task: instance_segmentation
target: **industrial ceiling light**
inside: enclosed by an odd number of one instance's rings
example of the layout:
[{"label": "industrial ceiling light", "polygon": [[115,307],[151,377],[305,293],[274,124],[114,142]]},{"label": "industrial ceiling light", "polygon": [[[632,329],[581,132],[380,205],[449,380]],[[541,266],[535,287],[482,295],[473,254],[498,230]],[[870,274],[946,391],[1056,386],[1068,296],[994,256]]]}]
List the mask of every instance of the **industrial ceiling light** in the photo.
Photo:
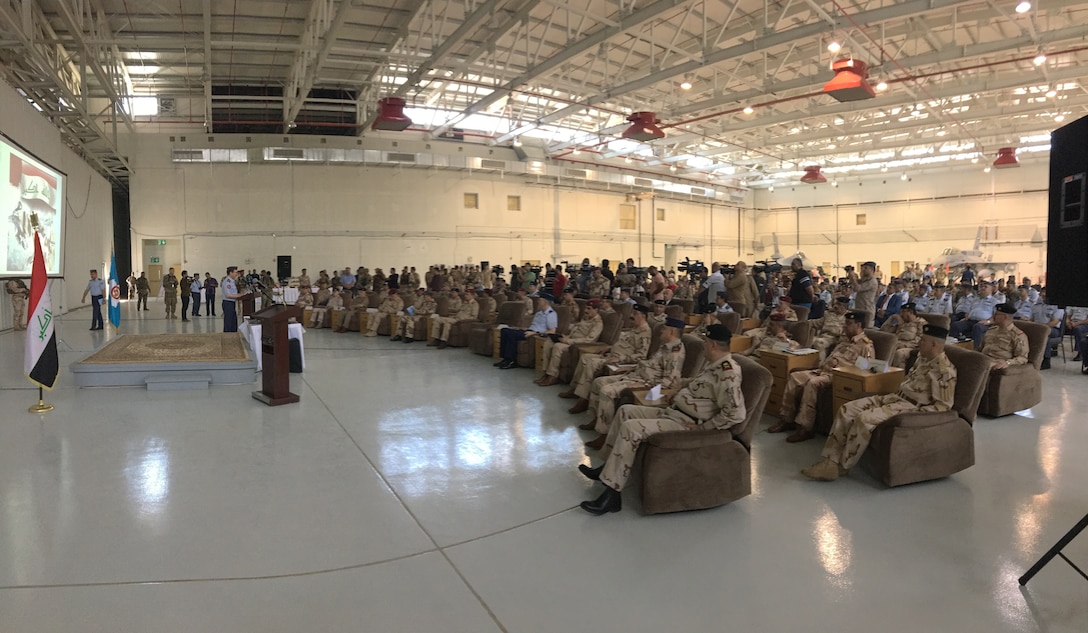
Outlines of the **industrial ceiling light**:
[{"label": "industrial ceiling light", "polygon": [[827,46],[827,50],[831,53],[838,53],[842,47],[840,43],[837,39],[833,37],[829,42]]},{"label": "industrial ceiling light", "polygon": [[991,171],[991,167],[988,166],[983,169],[984,173],[990,173]]},{"label": "industrial ceiling light", "polygon": [[885,163],[880,169],[880,171],[884,173],[888,172],[888,167]]},{"label": "industrial ceiling light", "polygon": [[875,87],[876,92],[882,92],[888,89],[888,85],[885,81],[881,80]]},{"label": "industrial ceiling light", "polygon": [[1053,98],[1057,96],[1057,90],[1053,89],[1049,89],[1045,94],[1045,96],[1049,98]]},{"label": "industrial ceiling light", "polygon": [[998,150],[998,154],[992,166],[999,169],[1015,168],[1020,166],[1016,153],[1016,148],[1012,147],[1003,147]]},{"label": "industrial ceiling light", "polygon": [[1016,5],[1015,10],[1017,13],[1022,14],[1027,12],[1031,10],[1032,4],[1026,0],[1023,0]]},{"label": "industrial ceiling light", "polygon": [[644,142],[656,139],[664,138],[665,134],[657,125],[661,122],[656,117],[655,113],[646,111],[634,112],[625,119],[633,124],[620,135],[624,138]]},{"label": "industrial ceiling light", "polygon": [[900,177],[901,181],[906,181],[908,180],[908,176],[907,173],[904,172]]},{"label": "industrial ceiling light", "polygon": [[692,89],[691,74],[686,74],[683,81],[680,85],[681,90],[688,90]]},{"label": "industrial ceiling light", "polygon": [[838,181],[836,180],[832,180],[831,182],[831,186],[834,187],[838,187]]},{"label": "industrial ceiling light", "polygon": [[1035,66],[1041,66],[1046,62],[1047,58],[1044,53],[1040,52],[1032,61]]},{"label": "industrial ceiling light", "polygon": [[378,113],[370,129],[376,130],[402,131],[412,125],[412,121],[403,112],[406,102],[403,98],[397,97],[386,97],[378,100]]},{"label": "industrial ceiling light", "polygon": [[1058,123],[1060,123],[1064,121],[1065,120],[1065,116],[1061,114],[1054,116],[1054,121]]},{"label": "industrial ceiling light", "polygon": [[875,98],[875,92],[868,82],[867,64],[859,60],[848,58],[835,61],[832,65],[832,70],[836,73],[834,78],[823,86],[823,92],[830,95],[841,102],[848,102]]},{"label": "industrial ceiling light", "polygon": [[800,181],[807,184],[812,183],[810,184],[826,183],[827,181],[826,177],[821,172],[821,167],[817,165],[810,165],[803,168],[805,173],[801,176]]},{"label": "industrial ceiling light", "polygon": [[755,109],[750,106],[746,106],[743,110],[744,114],[749,115],[753,114]]},{"label": "industrial ceiling light", "polygon": [[775,186],[771,185],[768,187],[768,191],[770,192],[774,192],[774,187]]}]

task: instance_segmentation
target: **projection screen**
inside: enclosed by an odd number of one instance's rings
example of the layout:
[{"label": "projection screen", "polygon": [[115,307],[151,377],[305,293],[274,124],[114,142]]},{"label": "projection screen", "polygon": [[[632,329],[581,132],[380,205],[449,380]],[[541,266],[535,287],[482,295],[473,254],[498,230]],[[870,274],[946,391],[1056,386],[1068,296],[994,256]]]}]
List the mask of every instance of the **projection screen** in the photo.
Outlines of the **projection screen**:
[{"label": "projection screen", "polygon": [[4,218],[4,225],[0,234],[3,238],[3,257],[0,261],[0,277],[14,276],[26,277],[30,275],[34,250],[33,225],[37,221],[48,276],[62,275],[63,229],[66,176],[23,149],[4,135],[0,134],[0,198],[0,218]]}]

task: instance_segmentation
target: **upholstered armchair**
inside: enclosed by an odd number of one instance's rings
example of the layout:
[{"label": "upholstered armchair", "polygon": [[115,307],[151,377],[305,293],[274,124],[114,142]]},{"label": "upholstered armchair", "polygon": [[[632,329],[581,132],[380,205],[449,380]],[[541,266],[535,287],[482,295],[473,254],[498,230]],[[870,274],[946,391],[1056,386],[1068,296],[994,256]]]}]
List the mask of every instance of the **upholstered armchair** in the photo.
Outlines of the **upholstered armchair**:
[{"label": "upholstered armchair", "polygon": [[932,313],[924,313],[918,312],[917,316],[923,319],[927,324],[941,327],[945,329],[949,329],[951,320],[948,315]]},{"label": "upholstered armchair", "polygon": [[493,330],[502,325],[517,327],[522,321],[526,306],[521,301],[506,301],[499,308],[495,324],[481,323],[469,324],[466,336],[469,347],[473,353],[489,356],[493,355]]},{"label": "upholstered armchair", "polygon": [[807,322],[810,309],[802,306],[793,306],[793,309],[797,316],[798,322]]},{"label": "upholstered armchair", "polygon": [[991,371],[986,389],[979,406],[979,413],[992,417],[999,417],[1034,406],[1042,401],[1042,382],[1039,370],[1051,328],[1044,324],[1018,320],[1012,323],[1024,332],[1028,339],[1028,364],[1011,366],[1004,369]]},{"label": "upholstered armchair", "polygon": [[742,423],[728,430],[672,431],[653,435],[642,444],[637,461],[641,467],[641,491],[643,512],[651,514],[710,508],[726,504],[751,494],[751,440],[771,390],[773,379],[769,371],[747,357],[733,356],[733,362],[739,366],[742,377],[741,386],[747,414]]},{"label": "upholstered armchair", "polygon": [[719,322],[728,328],[732,334],[740,334],[739,330],[740,328],[741,316],[738,312],[723,313],[718,313],[717,317]]},{"label": "upholstered armchair", "polygon": [[468,344],[468,334],[472,326],[479,324],[486,324],[490,316],[490,302],[478,301],[477,321],[458,321],[452,325],[447,343],[448,347],[466,347]]},{"label": "upholstered armchair", "polygon": [[603,329],[597,341],[592,343],[573,344],[561,358],[558,379],[566,384],[570,382],[577,367],[581,354],[585,353],[592,354],[605,353],[618,339],[622,324],[618,313],[614,313],[602,315]]},{"label": "upholstered armchair", "polygon": [[975,462],[973,432],[973,423],[990,374],[990,359],[983,354],[948,344],[944,350],[957,371],[957,380],[953,408],[945,412],[907,412],[892,417],[874,430],[869,447],[862,460],[862,466],[876,478],[891,487],[946,477],[972,466]]},{"label": "upholstered armchair", "polygon": [[872,340],[874,348],[874,358],[877,360],[890,362],[894,353],[897,343],[897,336],[888,332],[884,332],[874,328],[866,328],[864,331],[865,335]]}]

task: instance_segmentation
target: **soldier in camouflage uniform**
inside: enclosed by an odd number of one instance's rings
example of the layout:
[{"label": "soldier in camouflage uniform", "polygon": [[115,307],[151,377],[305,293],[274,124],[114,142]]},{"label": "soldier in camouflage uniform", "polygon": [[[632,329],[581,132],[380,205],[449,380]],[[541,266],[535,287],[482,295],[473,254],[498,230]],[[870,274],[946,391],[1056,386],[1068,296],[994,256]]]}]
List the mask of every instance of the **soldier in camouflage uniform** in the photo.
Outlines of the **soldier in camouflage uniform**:
[{"label": "soldier in camouflage uniform", "polygon": [[1010,366],[1026,364],[1029,350],[1028,341],[1025,333],[1014,325],[1012,316],[1015,312],[1014,306],[1010,303],[1003,303],[997,305],[994,311],[994,325],[985,333],[980,351],[992,359],[992,369],[1003,369]]},{"label": "soldier in camouflage uniform", "polygon": [[845,323],[845,315],[848,311],[849,297],[841,296],[836,298],[830,310],[825,312],[824,316],[809,322],[814,331],[811,347],[819,351],[821,360],[825,359],[828,349],[836,343],[841,337]]},{"label": "soldier in camouflage uniform", "polygon": [[140,277],[136,279],[137,297],[137,310],[141,309],[140,307],[142,303],[144,312],[150,309],[147,306],[147,302],[150,290],[149,281],[146,276],[146,272],[141,272]]},{"label": "soldier in camouflage uniform", "polygon": [[651,328],[664,324],[667,317],[666,312],[666,302],[662,299],[658,299],[653,302],[652,308],[652,312],[648,315],[647,320]]},{"label": "soldier in camouflage uniform", "polygon": [[371,337],[375,337],[382,321],[389,316],[394,315],[403,310],[404,306],[403,300],[399,295],[397,289],[388,289],[388,296],[381,303],[376,314],[372,316],[368,321],[367,331],[364,336]]},{"label": "soldier in camouflage uniform", "polygon": [[898,314],[894,314],[888,317],[881,326],[881,331],[888,332],[896,335],[897,345],[892,357],[891,363],[892,367],[906,368],[906,363],[911,353],[918,347],[926,321],[916,315],[916,303],[910,302],[902,305]]},{"label": "soldier in camouflage uniform", "polygon": [[779,303],[766,318],[761,326],[744,332],[745,335],[750,337],[752,342],[752,349],[756,349],[760,347],[763,339],[767,333],[767,327],[773,314],[780,314],[785,322],[793,323],[798,321],[797,315],[793,308],[791,299],[787,296],[779,297]]},{"label": "soldier in camouflage uniform", "polygon": [[164,291],[164,301],[166,317],[168,319],[176,318],[177,298],[179,283],[178,279],[174,273],[174,269],[171,267],[166,275],[162,277],[162,287]]},{"label": "soldier in camouflage uniform", "polygon": [[562,398],[576,398],[580,400],[568,411],[573,414],[584,412],[588,409],[588,399],[593,380],[598,377],[599,372],[608,364],[625,364],[642,362],[646,357],[652,336],[651,330],[646,320],[647,308],[643,306],[635,306],[631,317],[634,327],[621,331],[618,341],[604,354],[581,354],[578,366],[575,370],[569,390],[558,395]]},{"label": "soldier in camouflage uniform", "polygon": [[939,326],[926,324],[923,329],[923,334],[918,347],[918,358],[895,393],[858,399],[843,405],[836,414],[832,429],[822,452],[823,460],[801,471],[806,477],[823,481],[832,481],[843,475],[858,462],[869,444],[875,428],[895,415],[910,411],[932,412],[947,411],[953,406],[957,377],[956,369],[943,350],[949,331]]},{"label": "soldier in camouflage uniform", "polygon": [[649,436],[662,432],[688,430],[729,430],[742,424],[747,414],[746,406],[741,389],[741,371],[733,361],[729,352],[731,334],[726,326],[716,323],[707,330],[705,353],[707,363],[703,371],[678,393],[668,408],[644,407],[629,404],[621,408],[612,424],[604,446],[607,459],[602,466],[593,469],[581,464],[579,471],[592,480],[598,480],[606,487],[603,493],[596,501],[582,503],[581,507],[588,512],[597,515],[621,510],[621,491],[629,478],[639,446]]},{"label": "soldier in camouflage uniform", "polygon": [[705,336],[707,333],[707,328],[711,325],[719,323],[717,308],[712,304],[707,304],[703,309],[702,317],[699,323],[690,334]]},{"label": "soldier in camouflage uniform", "polygon": [[625,389],[643,389],[661,385],[663,391],[679,387],[685,358],[685,349],[681,341],[684,325],[683,321],[669,318],[662,329],[660,337],[660,347],[651,358],[641,362],[630,373],[613,376],[605,376],[595,379],[591,385],[588,407],[593,420],[578,427],[583,430],[596,430],[600,435],[585,445],[598,450],[605,442],[616,408],[616,403]]},{"label": "soldier in camouflage uniform", "polygon": [[433,334],[438,343],[438,348],[443,349],[447,347],[447,343],[454,324],[461,321],[476,321],[478,317],[479,307],[475,297],[475,292],[472,288],[458,294],[457,309],[453,316],[445,317],[438,317],[434,319]]},{"label": "soldier in camouflage uniform", "polygon": [[859,356],[870,359],[874,356],[873,342],[864,334],[862,324],[867,315],[859,310],[847,313],[843,337],[828,357],[817,369],[792,372],[787,380],[783,395],[779,422],[768,429],[771,434],[797,428],[786,440],[791,443],[812,439],[815,422],[817,397],[820,390],[831,386],[831,373],[834,368],[853,365]]},{"label": "soldier in camouflage uniform", "polygon": [[399,319],[397,331],[392,341],[402,340],[406,343],[414,342],[414,335],[418,325],[421,321],[425,323],[437,309],[437,304],[431,291],[419,292],[413,305],[413,315],[406,314]]},{"label": "soldier in camouflage uniform", "polygon": [[759,357],[762,350],[772,349],[781,344],[787,345],[791,349],[798,349],[801,345],[791,338],[789,333],[785,328],[785,316],[779,313],[772,313],[769,318],[765,336],[763,337],[759,347],[751,347],[743,353],[745,355]]},{"label": "soldier in camouflage uniform", "polygon": [[611,297],[611,282],[605,277],[600,269],[595,267],[588,284],[588,293],[590,297],[599,298]]},{"label": "soldier in camouflage uniform", "polygon": [[568,352],[571,345],[596,342],[603,329],[603,323],[598,313],[600,303],[599,299],[590,299],[585,306],[585,315],[583,319],[571,325],[566,335],[560,337],[559,341],[545,340],[541,352],[545,361],[545,372],[543,377],[534,382],[541,386],[551,386],[558,382],[559,369],[563,355]]},{"label": "soldier in camouflage uniform", "polygon": [[[338,310],[343,308],[343,301],[338,288],[333,288],[324,303],[319,302],[314,308],[311,315],[311,328],[318,328],[323,327],[325,315],[328,310]],[[318,299],[321,300],[321,290],[318,294]]]}]

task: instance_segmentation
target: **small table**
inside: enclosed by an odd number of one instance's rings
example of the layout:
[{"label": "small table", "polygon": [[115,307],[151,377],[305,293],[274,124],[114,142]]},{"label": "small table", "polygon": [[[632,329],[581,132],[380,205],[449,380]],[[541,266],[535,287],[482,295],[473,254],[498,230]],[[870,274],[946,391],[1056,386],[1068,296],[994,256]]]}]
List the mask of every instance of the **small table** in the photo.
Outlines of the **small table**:
[{"label": "small table", "polygon": [[634,405],[661,408],[665,408],[669,406],[670,401],[663,389],[661,399],[650,401],[645,398],[649,394],[649,389],[632,389],[630,390]]},{"label": "small table", "polygon": [[832,372],[833,411],[837,413],[841,406],[846,403],[858,398],[863,394],[885,394],[895,392],[905,377],[905,371],[900,368],[890,368],[885,372],[874,372],[859,369],[855,366],[835,368]]},{"label": "small table", "polygon": [[966,340],[964,341],[956,341],[951,345],[974,351],[974,342],[971,340]]},{"label": "small table", "polygon": [[769,370],[773,378],[773,385],[764,411],[776,416],[781,408],[785,385],[791,372],[800,369],[811,369],[819,366],[819,352],[813,352],[802,354],[793,354],[772,349],[765,349],[760,352],[759,363]]},{"label": "small table", "polygon": [[743,332],[748,330],[757,328],[761,326],[761,321],[757,318],[747,318],[741,320],[740,325],[740,331]]},{"label": "small table", "polygon": [[500,342],[502,329],[506,328],[495,328],[493,331],[493,360],[497,362],[501,360],[500,351]]},{"label": "small table", "polygon": [[544,358],[544,344],[547,339],[545,336],[533,336],[534,356],[535,361],[534,366],[534,374],[538,377],[542,376],[545,372],[547,359]]}]

